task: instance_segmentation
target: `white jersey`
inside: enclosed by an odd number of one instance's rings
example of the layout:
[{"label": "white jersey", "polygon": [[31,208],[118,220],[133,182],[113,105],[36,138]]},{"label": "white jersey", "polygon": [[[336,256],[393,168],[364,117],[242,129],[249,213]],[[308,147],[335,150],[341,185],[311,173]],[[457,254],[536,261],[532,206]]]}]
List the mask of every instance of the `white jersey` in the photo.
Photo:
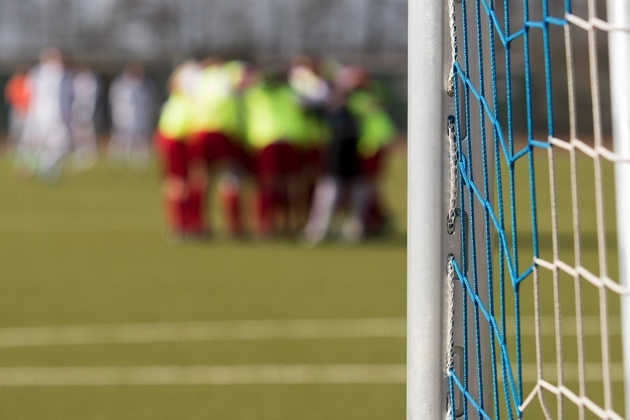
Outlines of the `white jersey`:
[{"label": "white jersey", "polygon": [[154,105],[153,92],[149,83],[143,78],[132,77],[125,75],[121,75],[114,80],[110,88],[109,95],[112,123],[115,131],[121,131],[140,136],[146,136],[150,134],[152,128],[153,110]]},{"label": "white jersey", "polygon": [[71,109],[73,122],[91,122],[93,119],[97,101],[98,93],[98,81],[96,76],[90,71],[81,71],[76,73],[73,79],[73,91],[74,95]]},{"label": "white jersey", "polygon": [[29,80],[32,88],[31,95],[32,95],[24,134],[32,137],[29,141],[34,141],[49,147],[66,147],[70,144],[69,120],[72,101],[72,77],[61,64],[53,62],[46,62],[34,68],[29,74]]}]

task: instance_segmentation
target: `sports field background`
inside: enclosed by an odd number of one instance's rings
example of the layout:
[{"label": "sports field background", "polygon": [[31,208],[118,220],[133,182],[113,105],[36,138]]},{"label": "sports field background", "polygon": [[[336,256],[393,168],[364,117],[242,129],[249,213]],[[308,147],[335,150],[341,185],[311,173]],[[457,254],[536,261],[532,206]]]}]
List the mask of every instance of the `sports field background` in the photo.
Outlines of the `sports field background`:
[{"label": "sports field background", "polygon": [[[2,279],[0,320],[0,419],[392,419],[405,417],[406,211],[406,154],[400,150],[393,154],[383,188],[395,215],[393,236],[355,246],[328,244],[311,249],[289,239],[270,243],[236,242],[220,237],[206,243],[172,244],[164,235],[157,168],[147,174],[113,173],[103,164],[85,173],[69,174],[56,186],[18,177],[5,157],[0,165],[0,255]],[[595,288],[587,285],[583,291],[590,381],[586,392],[597,404],[603,404],[600,365],[599,297]],[[584,267],[598,271],[593,201],[593,164],[587,159],[578,161],[581,192],[584,201],[582,238]],[[561,301],[566,334],[564,346],[566,385],[577,393],[575,333],[569,332],[575,305],[571,279],[563,275]],[[536,376],[531,282],[523,285],[523,330],[524,390],[527,395]],[[551,276],[541,275],[545,378],[555,380],[556,342],[550,321],[553,314]],[[551,251],[546,152],[536,152],[541,253],[548,259]],[[611,361],[614,365],[614,408],[623,413],[618,301],[610,294]],[[611,277],[616,278],[612,165],[604,166]],[[558,189],[562,246],[571,245],[572,233],[568,217],[569,189],[564,183]],[[525,170],[518,169],[518,217],[527,220],[529,193]],[[556,174],[563,183],[569,174],[568,153],[557,153]],[[527,418],[541,418],[541,412],[534,403]],[[574,405],[566,400],[565,418],[572,418]],[[526,238],[529,224],[519,223],[519,234]],[[570,246],[562,255],[569,263],[574,259]],[[522,248],[524,262],[529,251]]]},{"label": "sports field background", "polygon": [[[69,174],[57,185],[46,185],[16,176],[5,158],[0,169],[0,254],[2,279],[0,321],[0,419],[299,419],[402,418],[405,412],[405,315],[406,309],[405,154],[395,154],[385,188],[395,215],[396,231],[392,237],[354,247],[332,244],[310,249],[288,239],[273,243],[233,242],[220,237],[207,243],[173,244],[164,237],[157,169],[146,175],[112,174],[104,164],[82,174]],[[92,327],[105,325],[115,331],[130,324],[142,324],[130,333],[150,334],[144,343],[58,344],[59,330],[6,330],[11,327],[86,326],[65,341],[81,343],[99,333]],[[227,385],[174,385],[204,373],[205,367],[227,367]],[[117,385],[137,368],[148,367],[149,385]],[[275,333],[266,338],[247,337],[247,330],[260,331],[250,321],[267,321]],[[283,384],[282,367],[305,367],[306,373],[288,373],[298,384]],[[214,339],[177,338],[179,333],[193,335],[203,329],[219,331]],[[84,385],[85,379],[98,381],[103,375],[107,378],[114,374],[113,385]],[[376,378],[360,378],[365,366],[383,367],[373,374]],[[150,337],[166,323],[178,323],[155,339]],[[64,368],[51,371],[28,371],[23,368]],[[257,379],[258,368],[268,366],[270,370]],[[247,321],[243,324],[220,324],[224,321]],[[275,369],[281,383],[272,385]],[[233,328],[244,332],[234,340]],[[68,367],[89,368],[77,373]],[[222,375],[210,372],[213,381]],[[351,367],[359,368],[358,380]],[[159,368],[175,368],[161,374]],[[344,327],[343,320],[357,323]],[[298,338],[302,333],[315,338]]]}]

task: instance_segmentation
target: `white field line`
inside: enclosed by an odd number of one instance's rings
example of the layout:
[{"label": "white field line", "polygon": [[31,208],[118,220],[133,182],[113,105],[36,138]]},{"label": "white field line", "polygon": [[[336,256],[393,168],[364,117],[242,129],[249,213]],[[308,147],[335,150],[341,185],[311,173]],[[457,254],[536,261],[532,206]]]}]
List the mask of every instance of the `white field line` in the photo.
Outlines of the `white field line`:
[{"label": "white field line", "polygon": [[[145,211],[122,209],[89,209],[75,210],[69,209],[67,210],[0,210],[0,232],[9,233],[52,233],[56,234],[71,233],[84,233],[139,232],[160,231],[160,219]],[[142,218],[146,223],[142,225],[135,223],[122,223],[118,220],[111,218],[112,214],[117,216],[130,214]],[[66,222],[68,218],[74,221],[74,226],[58,225],[60,221]],[[75,224],[77,219],[82,223]]]},{"label": "white field line", "polygon": [[[259,365],[211,366],[198,365],[194,366],[143,366],[59,367],[12,367],[0,368],[0,387],[77,386],[144,386],[167,385],[289,385],[312,384],[404,384],[406,380],[406,367],[403,363],[390,365]],[[602,365],[597,363],[586,363],[587,383],[602,382]],[[565,363],[564,368],[564,383],[578,382],[578,364]],[[523,368],[524,382],[533,383],[538,381],[535,364],[525,364]],[[611,365],[612,381],[623,382],[623,370],[621,364],[615,363]],[[550,383],[555,383],[555,364],[544,364],[542,372],[552,372],[548,376],[544,375],[543,380]]]},{"label": "white field line", "polygon": [[[601,327],[601,320],[599,316],[584,316],[582,319],[582,328],[584,336],[596,336],[600,335]],[[541,336],[555,336],[555,321],[553,316],[541,316],[540,320]],[[571,316],[562,317],[562,334],[565,336],[577,336],[577,321],[575,317]],[[525,316],[521,318],[521,334],[527,336],[531,336],[535,335],[535,316]],[[608,330],[611,335],[621,335],[621,320],[619,316],[610,316],[608,319]],[[514,319],[511,318],[506,321],[508,335],[514,335],[515,327]]]},{"label": "white field line", "polygon": [[[586,383],[595,383],[603,381],[603,365],[600,363],[589,363],[585,363],[586,379]],[[579,365],[576,363],[563,363],[563,382],[579,382]],[[557,382],[557,363],[543,363],[543,380],[552,383]],[[534,382],[538,381],[537,374],[536,364],[532,363],[523,364],[523,382]],[[624,371],[622,363],[610,363],[610,377],[613,382],[624,382]]]},{"label": "white field line", "polygon": [[0,387],[41,386],[127,386],[158,385],[202,385],[297,384],[404,384],[406,380],[406,365],[274,365],[258,366],[249,366],[156,366],[108,367],[28,367],[0,368]]},{"label": "white field line", "polygon": [[406,320],[402,318],[375,318],[373,319],[331,319],[309,320],[262,320],[187,322],[175,323],[90,325],[28,327],[0,329],[0,348],[98,344],[181,342],[195,342],[229,340],[275,340],[322,339],[389,338],[406,338]]},{"label": "white field line", "polygon": [[56,226],[49,224],[32,224],[21,226],[16,225],[4,226],[0,223],[0,232],[7,233],[11,233],[28,234],[32,233],[37,234],[87,234],[133,232],[161,232],[160,226],[149,226],[110,224],[105,224],[69,227],[65,226]]},{"label": "white field line", "polygon": [[[178,342],[192,342],[242,340],[285,340],[330,339],[391,338],[406,338],[406,320],[402,318],[366,318],[360,319],[267,320],[217,321],[87,325],[24,327],[0,328],[0,348],[31,347],[69,345],[114,344]],[[586,317],[583,321],[584,335],[599,335],[599,317]],[[521,329],[523,336],[532,336],[535,331],[534,317],[522,317]],[[553,317],[544,317],[541,321],[542,336],[554,336]],[[576,335],[575,318],[563,318],[563,335]],[[616,336],[620,334],[620,320],[612,317],[609,321],[609,331]],[[514,320],[508,320],[508,335],[514,335]]]}]

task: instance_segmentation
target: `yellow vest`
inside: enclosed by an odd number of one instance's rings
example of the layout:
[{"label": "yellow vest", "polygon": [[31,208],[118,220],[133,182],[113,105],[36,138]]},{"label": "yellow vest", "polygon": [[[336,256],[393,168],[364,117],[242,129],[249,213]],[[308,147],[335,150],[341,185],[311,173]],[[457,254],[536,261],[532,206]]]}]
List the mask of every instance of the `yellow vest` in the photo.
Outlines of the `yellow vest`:
[{"label": "yellow vest", "polygon": [[171,94],[162,108],[158,124],[158,129],[161,134],[169,138],[181,141],[185,141],[190,134],[193,127],[193,108],[191,100],[181,92],[176,92]]},{"label": "yellow vest", "polygon": [[194,131],[217,132],[235,136],[240,134],[241,128],[239,122],[237,99],[235,93],[234,76],[231,68],[224,65],[212,65],[202,71],[195,97],[195,112]]},{"label": "yellow vest", "polygon": [[348,106],[351,113],[357,118],[359,131],[358,148],[359,153],[364,157],[368,157],[372,156],[376,153],[384,146],[391,142],[396,134],[396,128],[391,118],[380,102],[380,98],[375,94],[371,92],[363,90],[359,90],[350,94],[348,101]]},{"label": "yellow vest", "polygon": [[260,149],[280,140],[300,144],[306,138],[305,131],[305,123],[298,99],[287,85],[278,86],[258,86],[251,88],[244,97],[247,122],[246,136],[248,142],[253,148]]}]

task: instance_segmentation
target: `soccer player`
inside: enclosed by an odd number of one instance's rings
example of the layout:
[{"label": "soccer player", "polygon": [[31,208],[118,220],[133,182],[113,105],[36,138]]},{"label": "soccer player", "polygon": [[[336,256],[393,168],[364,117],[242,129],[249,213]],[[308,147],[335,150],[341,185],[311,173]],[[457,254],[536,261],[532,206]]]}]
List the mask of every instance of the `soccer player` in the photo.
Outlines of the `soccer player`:
[{"label": "soccer player", "polygon": [[203,227],[199,225],[197,220],[191,220],[189,208],[189,189],[188,185],[189,169],[189,142],[194,120],[194,103],[192,99],[198,70],[196,63],[192,62],[185,62],[175,69],[169,82],[169,96],[162,108],[155,136],[156,145],[162,161],[163,171],[163,194],[166,211],[168,233],[176,240],[186,239],[204,234]]},{"label": "soccer player", "polygon": [[189,201],[191,221],[209,232],[209,224],[206,218],[207,195],[210,181],[209,175],[215,175],[218,180],[219,199],[223,206],[227,231],[233,237],[243,236],[244,228],[241,211],[241,176],[246,167],[248,158],[240,139],[242,129],[238,112],[237,91],[245,70],[239,62],[231,62],[225,63],[217,59],[207,59],[203,64],[197,79],[194,99],[195,105],[195,119],[192,137],[190,142]]},{"label": "soccer player", "polygon": [[324,119],[325,109],[330,93],[330,84],[319,74],[318,63],[308,56],[298,56],[293,61],[289,74],[289,84],[298,97],[301,105],[303,125],[302,138],[298,145],[301,159],[298,183],[294,196],[297,201],[291,204],[296,210],[299,226],[305,225],[315,186],[321,170],[322,148],[329,136],[328,128]]},{"label": "soccer player", "polygon": [[71,107],[70,124],[73,139],[73,150],[72,159],[77,169],[88,169],[94,166],[98,157],[96,133],[94,121],[95,113],[99,90],[99,82],[94,72],[84,65],[76,65],[72,84],[73,92],[73,98]]},{"label": "soccer player", "polygon": [[350,67],[343,72],[342,81],[350,92],[348,99],[348,106],[353,115],[357,118],[359,130],[358,147],[362,172],[368,184],[370,198],[366,222],[366,234],[371,236],[385,233],[390,227],[390,218],[384,202],[379,191],[379,186],[383,173],[386,157],[397,131],[395,125],[384,106],[383,101],[378,88],[366,70],[360,67]]},{"label": "soccer player", "polygon": [[64,58],[59,50],[52,48],[41,51],[39,64],[29,71],[28,76],[31,98],[23,132],[17,148],[16,163],[19,169],[36,173],[43,180],[49,182],[56,182],[60,175],[62,161],[71,146],[70,115],[73,94],[72,83],[72,75],[67,69]]},{"label": "soccer player", "polygon": [[334,212],[338,209],[340,200],[346,190],[350,200],[349,214],[342,226],[342,235],[345,240],[353,242],[361,239],[371,233],[374,225],[382,226],[384,217],[377,194],[378,177],[382,174],[382,161],[385,148],[394,137],[395,129],[393,123],[382,106],[378,97],[371,89],[370,78],[364,69],[357,67],[347,67],[340,72],[326,113],[330,126],[332,136],[325,152],[324,176],[318,182],[310,215],[304,234],[305,240],[310,243],[315,244],[322,241],[327,235]]},{"label": "soccer player", "polygon": [[9,106],[9,131],[8,136],[10,149],[14,149],[21,137],[31,98],[31,90],[28,79],[27,71],[23,70],[19,70],[10,77],[4,90],[5,100]]},{"label": "soccer player", "polygon": [[111,164],[116,167],[125,161],[133,169],[139,171],[147,170],[149,158],[149,149],[151,132],[153,128],[154,118],[154,104],[155,98],[153,86],[147,78],[143,67],[137,63],[129,63],[113,81],[109,91],[109,103],[111,112],[112,128],[112,133],[108,148],[108,158]]},{"label": "soccer player", "polygon": [[268,69],[260,74],[259,81],[249,88],[244,97],[247,122],[246,137],[254,156],[257,178],[257,200],[256,217],[257,223],[256,232],[259,239],[268,239],[281,232],[289,233],[297,228],[291,220],[294,212],[290,206],[291,196],[298,188],[294,185],[295,177],[299,172],[301,160],[298,143],[303,137],[304,125],[299,100],[286,81],[286,73],[277,68]]},{"label": "soccer player", "polygon": [[345,85],[337,82],[330,97],[325,113],[331,132],[331,136],[324,150],[323,173],[316,185],[313,202],[307,223],[303,233],[304,239],[307,243],[314,245],[324,240],[329,232],[334,215],[340,208],[341,199],[345,192],[350,196],[349,216],[345,220],[342,226],[342,234],[347,241],[356,241],[364,235],[364,223],[368,197],[366,180],[361,176],[361,169],[358,148],[359,129],[357,119],[352,113],[348,105],[348,98],[350,93]]}]

